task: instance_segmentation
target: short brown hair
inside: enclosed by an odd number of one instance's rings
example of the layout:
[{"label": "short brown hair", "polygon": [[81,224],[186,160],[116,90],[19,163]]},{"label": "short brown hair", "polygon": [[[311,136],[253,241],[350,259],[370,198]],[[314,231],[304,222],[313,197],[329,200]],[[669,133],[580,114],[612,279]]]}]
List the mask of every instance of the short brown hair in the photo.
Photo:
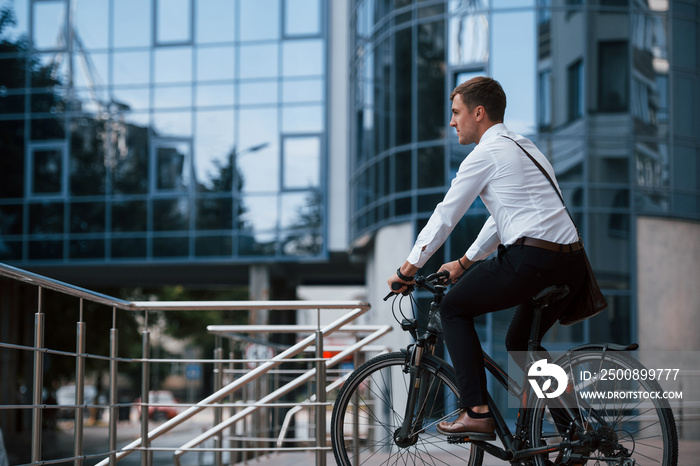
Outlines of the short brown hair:
[{"label": "short brown hair", "polygon": [[498,81],[488,77],[480,76],[471,79],[458,85],[450,95],[450,100],[453,100],[456,95],[460,95],[464,103],[470,111],[476,106],[483,106],[490,120],[497,122],[502,122],[504,118],[506,103],[506,95]]}]

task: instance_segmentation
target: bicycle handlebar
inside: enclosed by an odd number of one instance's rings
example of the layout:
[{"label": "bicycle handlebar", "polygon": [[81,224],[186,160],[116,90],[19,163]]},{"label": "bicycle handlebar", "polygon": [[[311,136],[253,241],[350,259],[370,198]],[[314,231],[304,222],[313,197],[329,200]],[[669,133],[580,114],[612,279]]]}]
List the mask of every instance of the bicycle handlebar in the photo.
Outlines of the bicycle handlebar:
[{"label": "bicycle handlebar", "polygon": [[406,284],[399,282],[393,282],[391,285],[392,292],[386,295],[383,300],[386,301],[394,295],[398,294],[398,290],[405,286],[408,288],[401,294],[406,295],[414,290],[415,287],[422,288],[434,293],[437,290],[433,287],[440,284],[448,279],[450,275],[448,271],[437,272],[429,275],[427,277],[416,275],[413,284]]}]

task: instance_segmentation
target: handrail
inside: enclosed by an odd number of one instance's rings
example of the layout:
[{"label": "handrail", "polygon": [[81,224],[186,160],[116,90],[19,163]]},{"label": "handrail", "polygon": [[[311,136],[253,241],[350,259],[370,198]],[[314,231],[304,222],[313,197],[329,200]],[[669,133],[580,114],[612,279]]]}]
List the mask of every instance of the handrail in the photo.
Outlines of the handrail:
[{"label": "handrail", "polygon": [[[33,402],[28,405],[3,405],[1,411],[15,408],[32,410],[32,464],[48,464],[54,460],[41,459],[42,429],[42,414],[44,409],[54,407],[42,403],[41,392],[43,385],[42,370],[45,356],[53,353],[75,358],[77,362],[76,383],[76,403],[65,407],[75,408],[75,460],[79,463],[86,457],[83,451],[83,413],[87,408],[99,406],[83,401],[84,366],[86,359],[100,359],[110,361],[108,392],[109,400],[107,405],[98,405],[106,408],[109,419],[109,447],[99,465],[113,464],[135,451],[140,451],[147,464],[151,462],[150,453],[164,449],[151,446],[150,442],[205,409],[226,407],[220,402],[233,393],[302,352],[313,350],[317,357],[302,359],[315,364],[315,369],[308,370],[291,382],[254,402],[237,415],[218,423],[206,434],[213,435],[245,416],[244,411],[252,412],[264,406],[271,406],[281,395],[316,376],[318,403],[306,403],[306,407],[314,405],[321,416],[325,416],[326,369],[340,362],[350,354],[378,348],[369,344],[391,330],[390,326],[353,325],[349,323],[370,310],[369,303],[357,301],[126,301],[0,263],[0,275],[39,288],[38,308],[35,315],[35,345],[0,342],[0,347],[34,353],[33,376]],[[343,316],[326,325],[276,326],[210,326],[211,333],[219,339],[230,337],[230,332],[253,333],[262,331],[280,333],[313,333],[296,344],[203,399],[168,421],[148,431],[148,409],[142,409],[141,438],[120,449],[117,445],[117,409],[125,404],[117,403],[117,362],[143,364],[142,380],[149,380],[148,364],[160,362],[182,362],[195,361],[220,365],[225,362],[232,363],[235,359],[223,359],[221,354],[214,359],[184,359],[174,360],[150,358],[150,348],[148,313],[158,311],[217,311],[243,310],[316,310],[319,323],[322,310],[349,310]],[[80,312],[77,325],[77,342],[75,351],[59,351],[46,347],[43,342],[46,300],[42,290],[51,290],[80,300]],[[88,354],[84,347],[86,328],[83,318],[83,300],[112,308],[109,355]],[[119,358],[117,347],[118,335],[116,311],[145,312],[141,358]],[[330,347],[335,356],[329,359],[322,357],[324,337],[335,332],[349,332],[356,335],[365,333],[358,342],[345,348]],[[188,451],[261,451],[266,449],[189,448],[206,440],[200,436],[179,448],[174,460],[179,462],[179,456]],[[325,420],[322,426],[318,426],[316,446],[306,446],[303,450],[317,452],[317,465],[325,464]],[[148,401],[149,384],[141,386],[141,406],[152,406]],[[215,371],[224,374],[220,367]],[[102,455],[90,455],[96,458]]]}]

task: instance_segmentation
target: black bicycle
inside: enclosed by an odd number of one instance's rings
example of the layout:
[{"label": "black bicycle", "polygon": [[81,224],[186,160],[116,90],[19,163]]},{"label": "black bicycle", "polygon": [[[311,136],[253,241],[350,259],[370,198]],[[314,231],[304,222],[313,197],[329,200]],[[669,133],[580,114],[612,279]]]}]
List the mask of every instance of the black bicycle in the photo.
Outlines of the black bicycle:
[{"label": "black bicycle", "polygon": [[[482,465],[484,451],[511,464],[545,466],[556,464],[616,465],[623,466],[656,465],[676,466],[678,454],[677,432],[672,411],[666,399],[643,395],[662,392],[656,371],[647,369],[629,355],[639,345],[589,344],[571,349],[553,362],[544,360],[537,355],[540,339],[537,330],[542,310],[568,293],[567,286],[552,286],[533,296],[535,314],[527,357],[530,370],[524,371],[522,383],[518,384],[488,354],[484,353],[486,367],[496,380],[520,401],[514,432],[510,430],[490,395],[488,401],[500,443],[471,440],[463,436],[446,437],[435,430],[439,421],[453,419],[458,413],[459,397],[454,369],[445,361],[434,354],[441,336],[438,306],[446,291],[446,273],[415,278],[415,287],[427,290],[434,295],[425,325],[421,325],[415,313],[418,308],[411,293],[407,292],[413,314],[408,317],[401,313],[401,328],[410,333],[415,341],[402,351],[378,355],[354,370],[342,387],[334,404],[331,422],[331,443],[338,465],[411,464],[455,464]],[[563,370],[554,376],[532,376],[540,366],[553,364]],[[404,298],[398,298],[399,313]],[[394,315],[398,321],[395,298]]]}]

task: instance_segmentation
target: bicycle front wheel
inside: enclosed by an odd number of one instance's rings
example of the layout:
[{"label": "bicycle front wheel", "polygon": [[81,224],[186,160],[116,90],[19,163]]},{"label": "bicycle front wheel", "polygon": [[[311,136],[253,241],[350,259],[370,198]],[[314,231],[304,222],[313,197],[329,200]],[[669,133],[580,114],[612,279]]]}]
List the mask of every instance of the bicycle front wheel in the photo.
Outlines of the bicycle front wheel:
[{"label": "bicycle front wheel", "polygon": [[409,392],[410,374],[404,371],[406,357],[405,353],[395,352],[377,356],[356,369],[343,386],[335,402],[331,422],[331,442],[337,463],[342,466],[392,464],[467,464],[471,466],[480,466],[483,458],[483,451],[468,444],[447,444],[447,438],[436,431],[437,423],[457,414],[459,397],[453,371],[445,369],[446,363],[438,361],[430,356],[424,356],[422,366],[425,376],[421,382],[430,392],[414,409],[418,424],[411,429],[414,435],[410,441],[397,442],[394,435],[403,423]]},{"label": "bicycle front wheel", "polygon": [[[645,395],[662,393],[660,385],[640,363],[623,352],[587,350],[573,352],[554,362],[564,369],[569,378],[569,386],[567,404],[572,405],[584,428],[583,439],[574,434],[570,440],[585,440],[585,445],[573,448],[573,453],[588,459],[587,466],[617,464],[676,466],[678,453],[677,434],[673,413],[666,399]],[[531,440],[534,447],[562,442],[566,419],[561,416],[562,409],[549,410],[545,399],[534,399],[534,410],[531,414]],[[546,465],[548,460],[553,461],[557,452],[552,452],[551,456],[541,455],[536,458],[538,466]]]}]

